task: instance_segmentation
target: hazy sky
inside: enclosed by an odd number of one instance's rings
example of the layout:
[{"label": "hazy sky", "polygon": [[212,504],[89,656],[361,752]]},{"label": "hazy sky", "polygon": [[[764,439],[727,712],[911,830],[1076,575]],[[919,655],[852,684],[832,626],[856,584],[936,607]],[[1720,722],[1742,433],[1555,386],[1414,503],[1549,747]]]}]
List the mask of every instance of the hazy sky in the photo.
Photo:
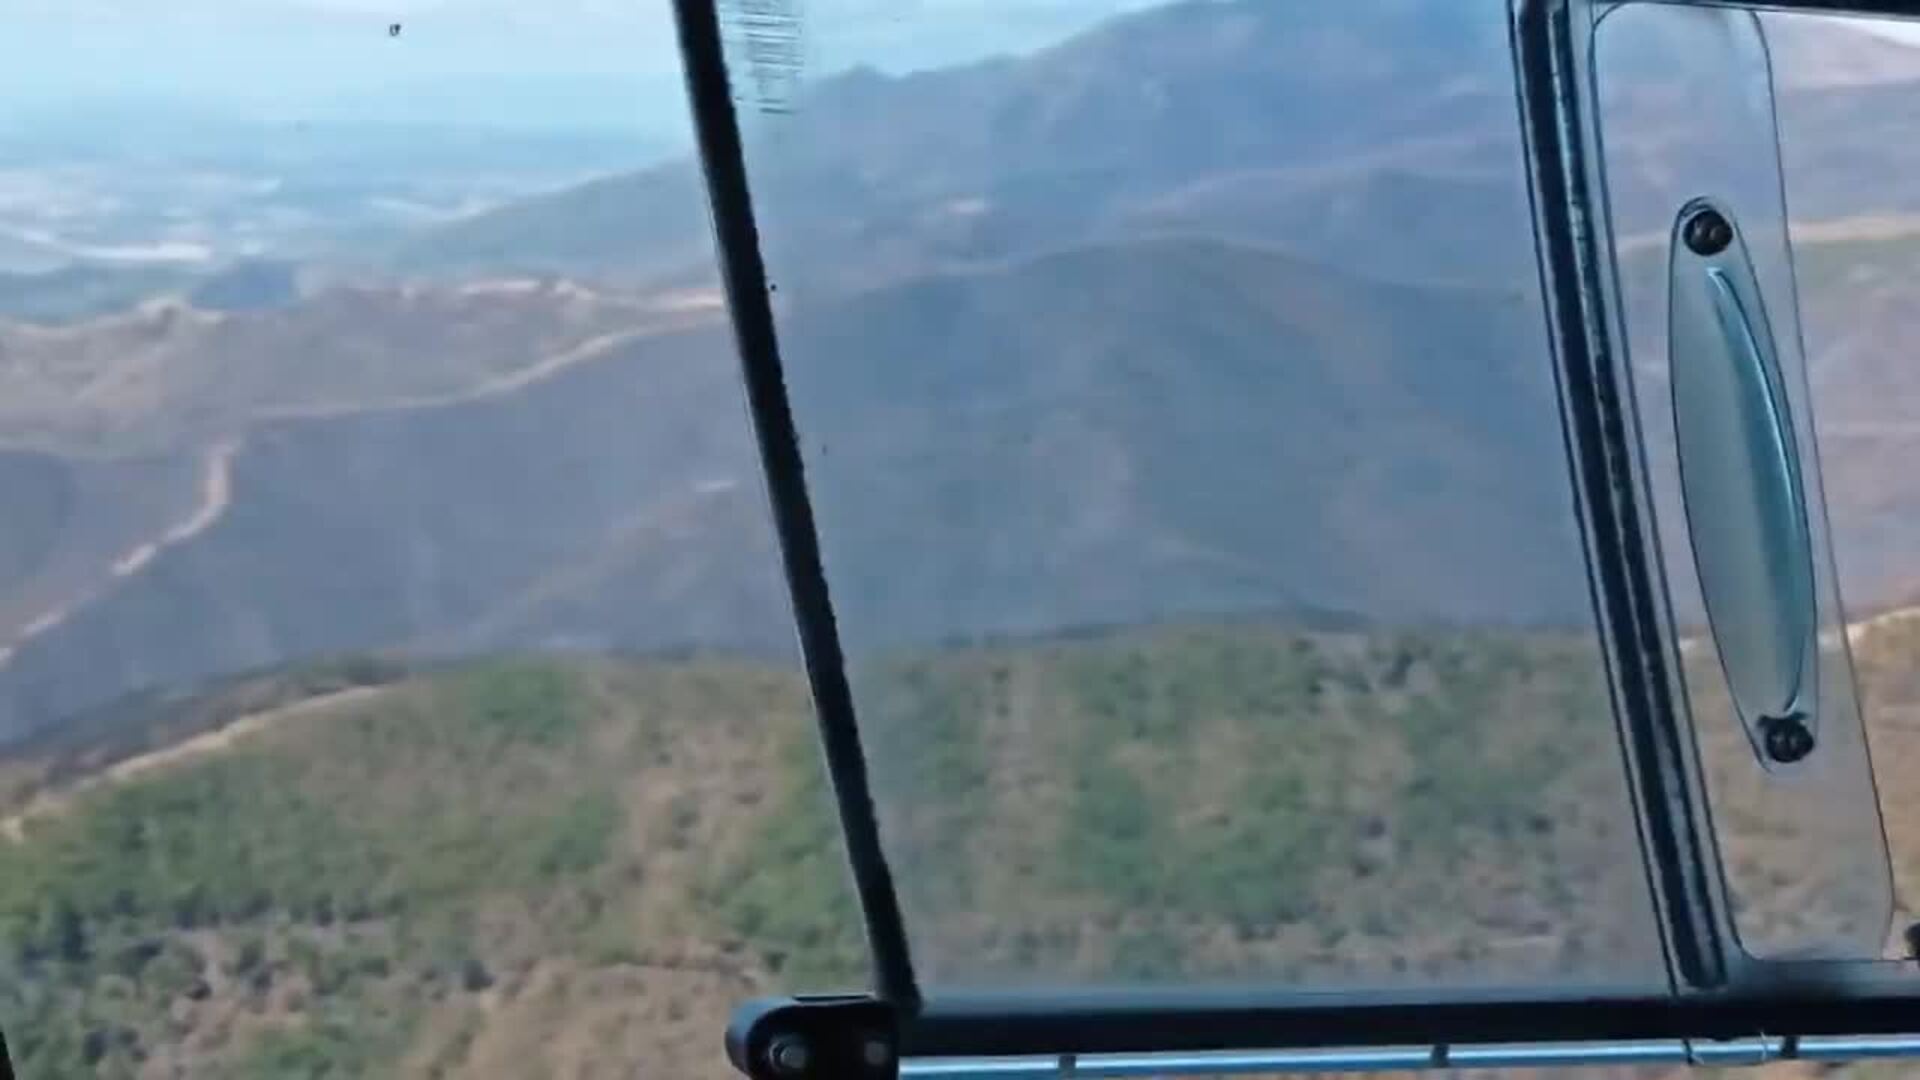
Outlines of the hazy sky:
[{"label": "hazy sky", "polygon": [[[455,122],[540,128],[559,125],[637,132],[655,146],[684,138],[686,119],[668,0],[0,0],[0,123],[57,125],[74,102],[103,102],[178,119],[191,108],[276,124],[372,116],[403,123]],[[801,11],[807,72],[818,77],[860,62],[902,71],[1048,44],[1143,0],[792,0]],[[1920,44],[1920,28],[1881,29]],[[1339,3],[1335,0],[1270,0],[1276,3]],[[403,25],[398,38],[386,32],[395,21]]]},{"label": "hazy sky", "polygon": [[[535,94],[534,83],[550,84],[565,102],[569,84],[581,95],[632,98],[616,105],[620,113],[678,111],[677,52],[666,0],[0,0],[0,92],[17,108],[65,104],[77,97],[194,102],[258,115],[366,100],[403,112],[456,106],[476,116]],[[1057,39],[1139,0],[800,0],[809,67],[817,73],[863,62],[897,70],[951,63],[999,51],[1022,50]],[[386,32],[394,21],[403,24],[398,38]]]},{"label": "hazy sky", "polygon": [[[0,41],[0,85],[34,96],[140,90],[210,96],[241,106],[423,79],[608,73],[671,74],[673,42],[663,0],[613,4],[602,0],[542,0],[534,4],[475,0],[0,0],[7,33]],[[387,26],[396,21],[404,25],[400,37],[388,37]]]},{"label": "hazy sky", "polygon": [[[0,0],[0,89],[16,104],[86,94],[183,94],[259,108],[333,94],[445,80],[508,85],[533,77],[626,78],[638,90],[677,76],[668,0]],[[898,70],[954,62],[997,51],[1018,51],[1051,41],[1142,0],[794,0],[802,13],[809,64],[818,74],[860,61]],[[396,20],[404,25],[400,38],[389,38],[385,28]],[[1339,0],[1273,0],[1282,3],[1334,3]],[[1909,29],[1909,40],[1920,41],[1920,29]]]}]

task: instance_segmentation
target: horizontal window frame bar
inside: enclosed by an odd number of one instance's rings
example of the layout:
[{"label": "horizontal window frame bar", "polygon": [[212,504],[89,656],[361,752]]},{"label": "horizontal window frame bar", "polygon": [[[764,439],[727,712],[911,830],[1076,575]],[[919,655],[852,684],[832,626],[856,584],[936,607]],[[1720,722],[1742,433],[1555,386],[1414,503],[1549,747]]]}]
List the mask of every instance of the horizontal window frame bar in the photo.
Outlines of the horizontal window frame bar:
[{"label": "horizontal window frame bar", "polygon": [[1660,988],[1629,991],[1546,986],[1537,991],[1465,994],[1440,988],[1425,992],[1277,993],[1242,989],[988,994],[929,993],[918,1010],[901,1018],[901,1054],[910,1058],[979,1058],[1106,1054],[1146,1054],[1358,1048],[1454,1047],[1687,1040],[1699,1042],[1804,1037],[1858,1038],[1920,1035],[1920,984],[1909,965],[1890,963],[1798,966],[1763,983],[1742,979],[1748,990],[1672,995]]},{"label": "horizontal window frame bar", "polygon": [[1792,1059],[1824,1063],[1920,1059],[1920,1036],[1886,1039],[1812,1037],[1801,1041],[1770,1037],[1724,1042],[1698,1043],[1682,1040],[1596,1043],[1573,1045],[1528,1044],[1454,1048],[1443,1044],[1427,1048],[1264,1051],[1211,1054],[1163,1054],[998,1058],[915,1059],[902,1062],[902,1080],[1111,1080],[1172,1076],[1221,1076],[1259,1074],[1369,1073],[1471,1068],[1486,1069],[1651,1066],[1745,1067]]},{"label": "horizontal window frame bar", "polygon": [[1842,16],[1885,17],[1920,19],[1920,0],[1643,0],[1649,2],[1687,6],[1726,7],[1753,11],[1821,14]]}]

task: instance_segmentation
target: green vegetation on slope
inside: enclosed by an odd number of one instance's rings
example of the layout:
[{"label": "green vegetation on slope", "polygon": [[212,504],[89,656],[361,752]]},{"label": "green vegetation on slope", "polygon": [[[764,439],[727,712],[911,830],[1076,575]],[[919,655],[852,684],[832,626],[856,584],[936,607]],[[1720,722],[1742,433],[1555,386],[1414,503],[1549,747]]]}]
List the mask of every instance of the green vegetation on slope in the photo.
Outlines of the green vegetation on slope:
[{"label": "green vegetation on slope", "polygon": [[[601,1071],[724,1077],[713,1036],[731,1003],[758,992],[857,985],[864,949],[798,676],[742,664],[515,659],[345,683],[307,673],[255,677],[173,709],[170,744],[135,726],[137,753],[88,756],[56,740],[60,761],[96,761],[107,773],[21,769],[0,840],[0,1014],[27,1076],[538,1077]],[[856,672],[889,852],[903,887],[921,971],[934,981],[1273,979],[1359,983],[1658,974],[1612,729],[1592,643],[1575,633],[1305,631],[1248,624],[1145,630],[1079,640],[891,656]],[[235,694],[267,704],[234,721]]]},{"label": "green vegetation on slope", "polygon": [[[789,725],[780,734],[772,809],[747,823],[748,841],[733,856],[705,866],[695,882],[696,896],[728,934],[754,946],[768,969],[789,986],[814,988],[853,988],[864,982],[865,952],[858,909],[848,884],[838,824],[811,728]],[[693,813],[692,807],[679,807],[675,814]]]},{"label": "green vegetation on slope", "polygon": [[1044,976],[1120,980],[1283,978],[1382,983],[1418,979],[1633,974],[1647,970],[1646,919],[1613,732],[1593,645],[1577,635],[1444,631],[1375,635],[1245,626],[1149,630],[1085,642],[964,652],[880,664],[863,673],[870,741],[892,849],[925,966],[941,978],[1000,983]]},{"label": "green vegetation on slope", "polygon": [[752,710],[764,722],[801,715],[786,683],[744,673],[722,693],[706,690],[697,675],[612,665],[508,662],[460,670],[364,696],[313,699],[226,745],[75,792],[67,805],[28,813],[16,824],[21,838],[0,850],[0,1007],[27,1076],[135,1075],[158,1060],[170,1075],[351,1076],[387,1074],[422,1042],[449,999],[474,998],[542,966],[630,964],[646,946],[641,905],[649,865],[634,820],[650,779],[676,784],[699,802],[699,777],[669,777],[659,763],[667,735],[698,742],[698,722],[756,683],[769,692]]}]

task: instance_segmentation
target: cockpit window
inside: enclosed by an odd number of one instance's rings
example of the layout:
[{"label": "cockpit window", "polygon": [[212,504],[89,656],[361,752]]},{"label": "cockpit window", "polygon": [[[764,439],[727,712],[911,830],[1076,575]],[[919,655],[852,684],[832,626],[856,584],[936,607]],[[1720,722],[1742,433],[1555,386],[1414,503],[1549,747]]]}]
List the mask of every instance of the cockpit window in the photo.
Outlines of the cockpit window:
[{"label": "cockpit window", "polygon": [[1890,1033],[1912,993],[1914,809],[1900,792],[1915,656],[1906,338],[1917,35],[1899,25],[1668,3],[1501,0],[811,0],[258,0],[245,4],[14,0],[0,30],[0,1024],[22,1076],[724,1076],[718,1034],[735,1003],[771,993],[868,988],[899,1029],[856,1045],[864,1059],[1383,1044],[1445,1066],[1448,1040],[1647,1039],[1734,1040],[1772,1056],[1800,1037]]}]

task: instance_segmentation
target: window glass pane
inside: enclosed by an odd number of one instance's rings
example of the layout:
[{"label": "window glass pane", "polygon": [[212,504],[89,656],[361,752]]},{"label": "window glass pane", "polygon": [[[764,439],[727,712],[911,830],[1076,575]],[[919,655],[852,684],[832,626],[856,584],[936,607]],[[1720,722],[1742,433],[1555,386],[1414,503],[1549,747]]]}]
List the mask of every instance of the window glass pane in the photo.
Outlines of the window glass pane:
[{"label": "window glass pane", "polygon": [[24,1077],[724,1076],[717,1035],[732,1004],[767,984],[857,982],[863,961],[775,564],[694,169],[671,24],[664,4],[402,0],[8,1],[0,34],[0,787],[0,1019]]},{"label": "window glass pane", "polygon": [[785,361],[892,861],[922,975],[931,985],[1280,979],[1320,983],[1657,980],[1662,973],[1597,643],[1540,305],[1502,2],[1371,3],[937,4],[888,11],[886,33],[914,31],[932,52],[897,52],[868,9],[739,4],[727,24]]},{"label": "window glass pane", "polygon": [[1913,325],[1920,234],[1914,232],[1915,192],[1896,173],[1919,127],[1920,31],[1901,21],[1770,15],[1765,18],[1779,87],[1780,147],[1816,430],[1848,639],[1892,863],[1896,911],[1884,955],[1902,959],[1911,954],[1906,928],[1920,921],[1920,809],[1910,777],[1914,752],[1915,661],[1920,625],[1911,621],[1920,506],[1905,462],[1911,460],[1917,403],[1911,390]]}]

